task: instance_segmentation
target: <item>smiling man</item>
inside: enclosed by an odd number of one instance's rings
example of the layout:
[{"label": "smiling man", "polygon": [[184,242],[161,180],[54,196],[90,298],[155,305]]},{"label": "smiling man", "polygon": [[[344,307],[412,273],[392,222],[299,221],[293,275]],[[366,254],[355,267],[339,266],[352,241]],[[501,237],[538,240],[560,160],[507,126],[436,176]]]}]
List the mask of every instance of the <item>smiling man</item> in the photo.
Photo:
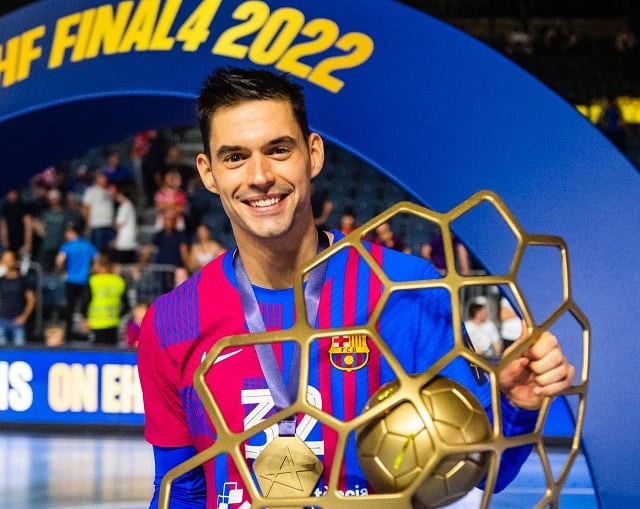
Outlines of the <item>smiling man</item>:
[{"label": "smiling man", "polygon": [[[284,77],[264,70],[218,69],[206,79],[198,101],[198,113],[205,151],[197,156],[197,168],[207,190],[219,195],[233,228],[237,249],[221,255],[176,289],[158,299],[149,310],[142,325],[139,343],[139,370],[145,403],[146,439],[154,446],[156,491],[150,507],[157,507],[160,482],[168,470],[216,443],[216,433],[193,386],[193,374],[215,343],[226,336],[290,328],[295,321],[293,274],[323,248],[344,237],[340,232],[316,229],[311,206],[311,179],[321,172],[324,156],[322,137],[309,131],[301,88]],[[221,352],[205,378],[231,432],[243,432],[293,402],[298,392],[299,348],[293,341],[271,345],[236,345]],[[323,495],[339,445],[335,432],[306,414],[285,420],[248,439],[240,448],[265,497]],[[341,420],[351,420],[361,412],[371,394],[395,376],[393,370],[371,340],[361,335],[321,338],[310,345],[307,396],[310,403]],[[408,292],[390,299],[379,321],[379,333],[407,372],[422,373],[453,347],[453,327],[449,295],[445,290]],[[370,268],[354,250],[343,249],[312,271],[304,288],[309,321],[320,328],[361,326],[367,322],[383,289]],[[500,374],[501,410],[505,435],[518,435],[533,431],[543,397],[557,394],[571,385],[575,372],[552,335],[546,333]],[[249,508],[252,499],[232,459],[222,454],[173,482],[170,508]],[[376,245],[364,244],[392,281],[436,279],[440,275],[428,261]],[[349,442],[341,468],[338,489],[347,495],[362,496],[372,492],[357,460],[354,443]],[[473,391],[491,415],[489,384],[462,358],[455,359],[441,371]],[[503,454],[497,485],[500,490],[514,478],[530,450],[528,446],[512,448]],[[346,344],[350,355],[340,354]],[[273,471],[275,463],[285,470]]]}]

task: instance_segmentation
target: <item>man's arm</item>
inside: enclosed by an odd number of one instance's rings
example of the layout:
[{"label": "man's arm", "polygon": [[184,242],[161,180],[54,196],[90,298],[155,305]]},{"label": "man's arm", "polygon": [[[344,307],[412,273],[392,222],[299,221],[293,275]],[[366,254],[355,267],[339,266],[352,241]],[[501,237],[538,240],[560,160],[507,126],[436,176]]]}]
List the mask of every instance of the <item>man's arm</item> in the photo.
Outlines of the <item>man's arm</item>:
[{"label": "man's arm", "polygon": [[66,258],[66,253],[62,251],[59,251],[55,259],[55,266],[56,270],[61,271],[64,269]]},{"label": "man's arm", "polygon": [[14,318],[14,323],[19,324],[24,324],[26,323],[34,308],[35,302],[35,295],[32,289],[27,288],[25,291],[25,306],[23,310],[19,315]]},{"label": "man's arm", "polygon": [[[170,509],[204,509],[206,505],[206,482],[202,467],[198,467],[175,479],[171,485],[170,494]],[[162,480],[168,471],[194,456],[196,452],[193,446],[172,448],[153,446],[155,466],[154,493],[149,508],[154,509],[158,508]]]}]

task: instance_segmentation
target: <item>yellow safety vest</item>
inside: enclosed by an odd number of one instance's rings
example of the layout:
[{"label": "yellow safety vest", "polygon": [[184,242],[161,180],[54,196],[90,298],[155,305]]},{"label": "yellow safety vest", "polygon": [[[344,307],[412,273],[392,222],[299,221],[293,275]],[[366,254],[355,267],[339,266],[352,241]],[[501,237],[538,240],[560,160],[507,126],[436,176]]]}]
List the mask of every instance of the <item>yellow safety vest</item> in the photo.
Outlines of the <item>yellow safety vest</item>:
[{"label": "yellow safety vest", "polygon": [[95,274],[90,277],[89,282],[91,293],[91,298],[88,310],[87,317],[90,329],[95,330],[111,328],[119,326],[122,297],[126,289],[125,281],[121,276],[114,274]]}]

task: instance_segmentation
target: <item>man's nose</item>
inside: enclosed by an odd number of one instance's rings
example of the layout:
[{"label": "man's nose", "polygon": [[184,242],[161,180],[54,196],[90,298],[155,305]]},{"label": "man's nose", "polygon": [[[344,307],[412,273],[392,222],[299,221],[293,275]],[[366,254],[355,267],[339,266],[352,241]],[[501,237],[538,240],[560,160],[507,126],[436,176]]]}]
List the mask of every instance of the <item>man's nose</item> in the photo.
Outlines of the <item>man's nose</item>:
[{"label": "man's nose", "polygon": [[271,163],[266,156],[260,154],[252,157],[249,167],[250,167],[249,177],[252,185],[261,187],[273,183],[275,177]]}]

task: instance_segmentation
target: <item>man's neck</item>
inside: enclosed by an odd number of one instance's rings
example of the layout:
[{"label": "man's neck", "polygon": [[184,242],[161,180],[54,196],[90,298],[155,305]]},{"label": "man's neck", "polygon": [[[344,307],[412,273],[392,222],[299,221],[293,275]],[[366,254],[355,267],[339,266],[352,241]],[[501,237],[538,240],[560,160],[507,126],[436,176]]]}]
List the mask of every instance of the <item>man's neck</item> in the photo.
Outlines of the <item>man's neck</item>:
[{"label": "man's neck", "polygon": [[265,242],[238,242],[238,250],[248,276],[252,284],[265,288],[278,289],[290,288],[293,284],[293,278],[297,270],[316,255],[318,242],[316,227],[312,225],[301,237],[290,241],[285,241],[281,239]]},{"label": "man's neck", "polygon": [[7,269],[7,272],[5,273],[5,277],[9,279],[16,279],[20,274],[18,269],[16,268],[12,269]]}]

